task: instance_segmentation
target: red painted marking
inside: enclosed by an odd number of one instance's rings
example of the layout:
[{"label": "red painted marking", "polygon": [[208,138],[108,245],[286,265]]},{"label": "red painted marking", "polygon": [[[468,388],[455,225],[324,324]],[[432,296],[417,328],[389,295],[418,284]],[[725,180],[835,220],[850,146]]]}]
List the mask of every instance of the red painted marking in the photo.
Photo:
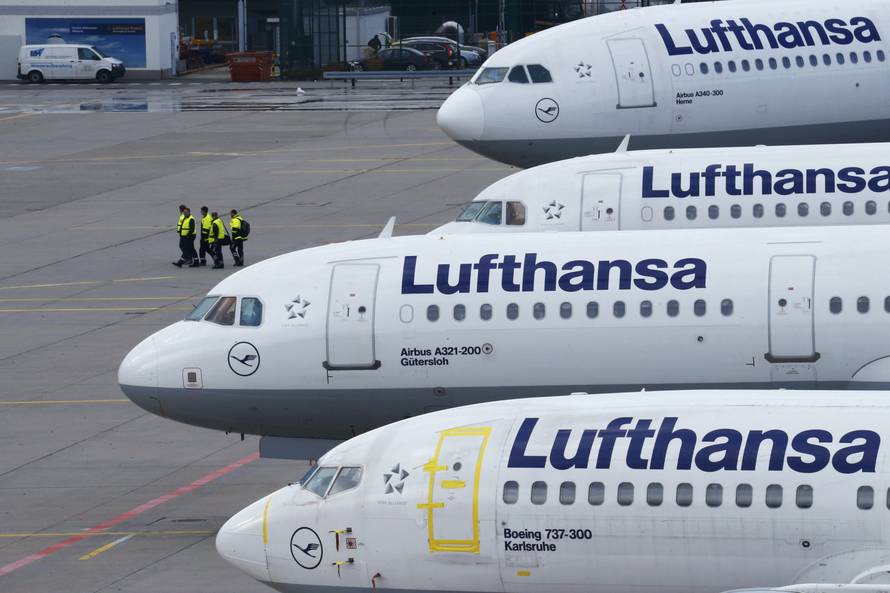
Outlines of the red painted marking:
[{"label": "red painted marking", "polygon": [[194,481],[149,501],[106,521],[87,529],[83,533],[70,537],[4,566],[0,567],[0,576],[4,576],[71,546],[95,534],[105,531],[149,510],[183,495],[191,492],[232,472],[239,468],[252,462],[259,458],[259,453],[253,453]]}]

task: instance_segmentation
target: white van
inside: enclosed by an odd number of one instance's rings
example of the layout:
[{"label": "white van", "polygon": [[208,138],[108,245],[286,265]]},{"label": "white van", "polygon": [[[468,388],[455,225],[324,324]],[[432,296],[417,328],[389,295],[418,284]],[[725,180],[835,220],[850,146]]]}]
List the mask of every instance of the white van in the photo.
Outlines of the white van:
[{"label": "white van", "polygon": [[117,59],[105,55],[95,47],[87,45],[65,44],[50,44],[46,45],[25,45],[21,47],[18,62],[18,78],[34,83],[40,83],[46,80],[70,79],[75,80],[97,80],[103,83],[109,83],[125,74],[124,63]]}]

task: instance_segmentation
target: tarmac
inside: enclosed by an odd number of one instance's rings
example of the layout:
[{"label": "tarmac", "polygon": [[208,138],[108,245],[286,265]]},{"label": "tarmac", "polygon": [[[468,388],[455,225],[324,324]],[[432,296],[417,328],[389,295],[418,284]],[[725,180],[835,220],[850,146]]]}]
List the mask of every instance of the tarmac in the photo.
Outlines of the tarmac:
[{"label": "tarmac", "polygon": [[129,402],[117,388],[116,370],[123,355],[146,335],[183,317],[211,287],[233,270],[227,253],[225,270],[174,268],[178,253],[174,228],[180,203],[224,212],[239,208],[253,228],[246,246],[247,263],[318,244],[375,236],[390,216],[397,216],[396,234],[424,233],[449,220],[482,188],[515,170],[454,145],[435,125],[435,110],[452,89],[442,83],[359,83],[355,90],[342,83],[275,83],[236,85],[209,76],[155,83],[0,85],[0,461],[0,591],[7,593],[157,592],[212,593],[270,591],[218,558],[213,536],[224,521],[242,507],[304,474],[307,463],[257,459],[257,440],[177,424],[146,413]]}]

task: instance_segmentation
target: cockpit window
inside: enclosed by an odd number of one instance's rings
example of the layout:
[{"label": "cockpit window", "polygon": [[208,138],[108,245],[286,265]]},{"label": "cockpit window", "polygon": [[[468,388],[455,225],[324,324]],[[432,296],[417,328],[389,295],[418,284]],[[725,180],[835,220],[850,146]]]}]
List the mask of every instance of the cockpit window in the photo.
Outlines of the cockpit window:
[{"label": "cockpit window", "polygon": [[529,82],[524,66],[519,65],[512,68],[509,74],[508,79],[510,82],[526,84]]},{"label": "cockpit window", "polygon": [[244,297],[241,302],[240,321],[240,326],[250,326],[255,327],[260,325],[262,321],[263,307],[262,303],[259,299],[251,297]]},{"label": "cockpit window", "polygon": [[315,494],[320,497],[324,497],[334,477],[337,473],[338,467],[321,467],[303,484],[303,488]]},{"label": "cockpit window", "polygon": [[361,467],[342,467],[328,493],[328,496],[332,495],[355,488],[360,484],[363,472]]},{"label": "cockpit window", "polygon": [[467,222],[472,221],[475,219],[479,212],[487,202],[485,201],[473,201],[466,205],[456,219],[459,222]]},{"label": "cockpit window", "polygon": [[208,296],[196,305],[194,309],[190,312],[186,318],[186,320],[195,321],[200,321],[218,299],[218,296]]},{"label": "cockpit window", "polygon": [[311,466],[306,472],[296,483],[302,485],[306,483],[310,479],[318,469],[319,466],[317,464]]},{"label": "cockpit window", "polygon": [[236,297],[222,297],[210,311],[204,320],[226,326],[234,325],[236,305],[237,300]]},{"label": "cockpit window", "polygon": [[478,85],[497,83],[503,82],[509,68],[484,68],[479,73],[474,82]]},{"label": "cockpit window", "polygon": [[524,225],[526,220],[526,210],[525,205],[517,201],[507,201],[507,207],[506,224],[508,225],[519,226]]},{"label": "cockpit window", "polygon": [[500,225],[502,217],[502,202],[498,201],[490,201],[485,204],[476,219],[477,222],[485,224],[496,225]]},{"label": "cockpit window", "polygon": [[548,69],[539,64],[531,64],[526,67],[533,83],[548,83],[552,82],[552,78]]}]

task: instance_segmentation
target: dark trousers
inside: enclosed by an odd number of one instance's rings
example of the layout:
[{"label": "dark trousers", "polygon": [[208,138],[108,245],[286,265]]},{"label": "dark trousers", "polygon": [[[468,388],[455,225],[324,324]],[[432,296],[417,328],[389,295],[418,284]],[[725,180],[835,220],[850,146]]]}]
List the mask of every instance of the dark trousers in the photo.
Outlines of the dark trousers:
[{"label": "dark trousers", "polygon": [[200,241],[200,246],[199,257],[202,262],[206,260],[206,254],[210,252],[210,248],[206,238],[202,237]]},{"label": "dark trousers", "polygon": [[190,263],[197,255],[194,245],[194,237],[190,237],[180,236],[179,247],[181,251],[181,260],[185,263]]},{"label": "dark trousers", "polygon": [[209,243],[208,250],[212,258],[215,265],[223,265],[222,248],[221,242],[218,240],[213,243]]},{"label": "dark trousers", "polygon": [[240,264],[243,263],[244,257],[244,241],[241,239],[233,239],[231,243],[230,249],[236,264]]}]

